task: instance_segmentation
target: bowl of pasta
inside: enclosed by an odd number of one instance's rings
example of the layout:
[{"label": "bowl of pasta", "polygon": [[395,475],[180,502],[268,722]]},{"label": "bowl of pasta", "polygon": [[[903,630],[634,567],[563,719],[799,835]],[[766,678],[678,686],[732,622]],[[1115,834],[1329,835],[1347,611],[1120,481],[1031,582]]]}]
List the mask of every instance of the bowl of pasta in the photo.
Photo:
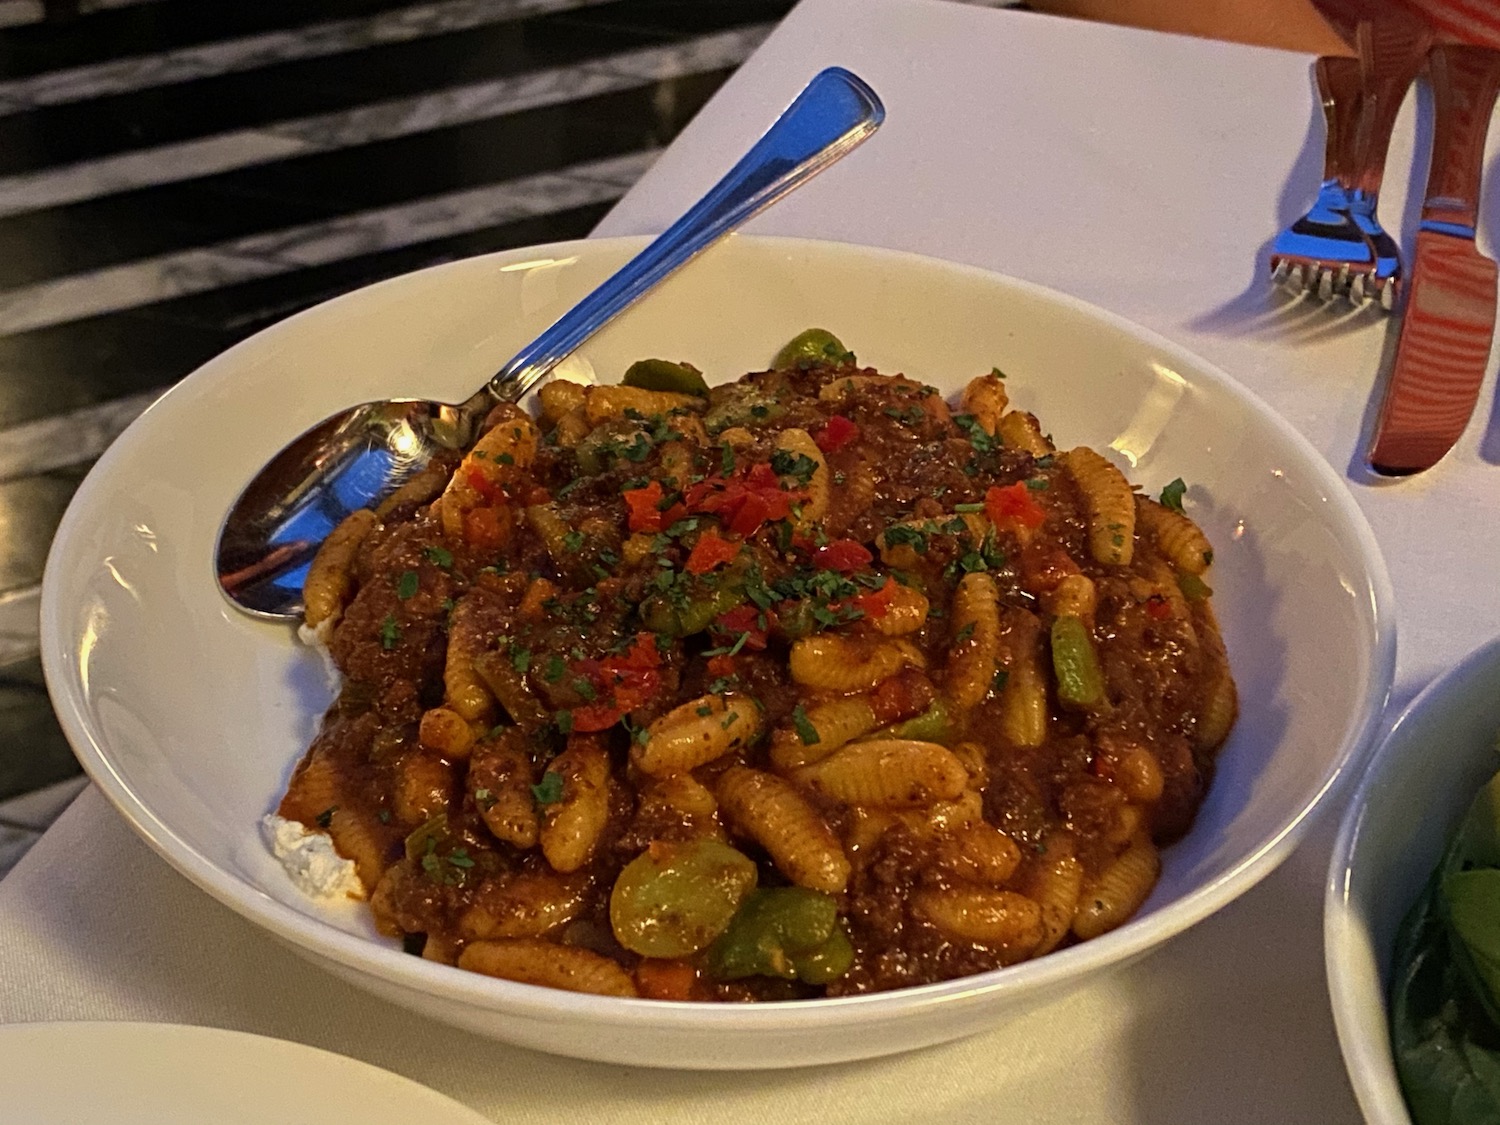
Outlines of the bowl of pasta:
[{"label": "bowl of pasta", "polygon": [[987,272],[902,253],[798,240],[733,237],[583,347],[527,402],[495,409],[475,442],[331,529],[303,575],[307,614],[300,632],[238,614],[219,593],[210,571],[219,518],[252,473],[291,437],[348,403],[395,394],[457,399],[641,245],[631,238],[528,248],[435,267],[338,298],[252,337],[182,381],[124,434],[81,487],[56,537],[43,586],[44,664],[60,719],[90,775],[143,838],[198,886],[339,976],[409,1008],[504,1041],[602,1061],[703,1068],[787,1067],[868,1057],[958,1038],[1048,1001],[1198,922],[1272,871],[1302,835],[1310,812],[1361,754],[1391,684],[1395,641],[1389,582],[1369,529],[1337,477],[1299,435],[1222,372],[1137,326],[1065,296]]}]

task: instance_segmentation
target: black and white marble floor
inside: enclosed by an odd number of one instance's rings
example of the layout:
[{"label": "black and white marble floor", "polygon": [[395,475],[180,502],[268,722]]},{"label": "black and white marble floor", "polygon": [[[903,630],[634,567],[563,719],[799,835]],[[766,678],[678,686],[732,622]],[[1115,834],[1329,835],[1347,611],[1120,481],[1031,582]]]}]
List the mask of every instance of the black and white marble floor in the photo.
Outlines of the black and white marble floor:
[{"label": "black and white marble floor", "polygon": [[43,560],[57,521],[92,461],[157,395],[211,356],[270,323],[355,287],[440,261],[517,245],[584,236],[793,4],[789,0],[257,0],[0,0],[0,667],[0,876],[9,869],[83,784],[46,699],[37,656],[37,609]]}]

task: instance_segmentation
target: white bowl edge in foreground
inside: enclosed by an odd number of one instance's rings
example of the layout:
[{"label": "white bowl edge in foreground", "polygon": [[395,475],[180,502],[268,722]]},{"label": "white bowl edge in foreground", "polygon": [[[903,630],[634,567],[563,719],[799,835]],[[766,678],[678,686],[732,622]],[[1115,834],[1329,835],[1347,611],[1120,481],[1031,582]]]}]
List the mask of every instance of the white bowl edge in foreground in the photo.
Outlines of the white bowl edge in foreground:
[{"label": "white bowl edge in foreground", "polygon": [[1411,1125],[1398,1081],[1388,1034],[1388,991],[1390,964],[1396,933],[1406,912],[1416,900],[1477,790],[1500,769],[1495,740],[1500,733],[1500,638],[1478,648],[1432,682],[1411,702],[1376,748],[1347,807],[1332,854],[1325,898],[1325,962],[1331,1003],[1341,1050],[1360,1106],[1371,1125]]},{"label": "white bowl edge in foreground", "polygon": [[977,1031],[1154,946],[1224,905],[1274,869],[1306,831],[1308,815],[1365,746],[1391,686],[1395,646],[1390,583],[1370,530],[1342,483],[1305,440],[1227,376],[1161,338],[1066,296],[975,269],[911,255],[801,240],[736,237],[714,249],[583,348],[570,373],[615,373],[643,354],[689,360],[725,379],[764,366],[781,342],[813,323],[832,329],[869,364],[957,390],[968,377],[1001,365],[1017,405],[1036,412],[1064,447],[1087,443],[1112,454],[1152,494],[1177,475],[1189,481],[1188,506],[1219,552],[1211,580],[1242,699],[1242,714],[1194,832],[1166,852],[1162,882],[1140,917],[1106,937],[1007,970],[901,992],[807,1003],[717,1007],[617,1000],[555,992],[474,976],[412,958],[376,939],[358,908],[323,909],[296,896],[254,831],[312,735],[332,687],[316,655],[298,648],[288,631],[237,615],[215,590],[210,556],[220,516],[248,477],[290,437],[343,406],[387,394],[462,399],[518,348],[643,243],[632,238],[530,248],[440,266],[355,292],[280,323],[213,360],[169,392],[117,441],[78,490],[49,555],[42,605],[44,667],[62,724],[91,777],[157,852],[204,890],[298,949],[389,998],[492,1036],[568,1055],[636,1064],[734,1068],[831,1062],[907,1049]]}]

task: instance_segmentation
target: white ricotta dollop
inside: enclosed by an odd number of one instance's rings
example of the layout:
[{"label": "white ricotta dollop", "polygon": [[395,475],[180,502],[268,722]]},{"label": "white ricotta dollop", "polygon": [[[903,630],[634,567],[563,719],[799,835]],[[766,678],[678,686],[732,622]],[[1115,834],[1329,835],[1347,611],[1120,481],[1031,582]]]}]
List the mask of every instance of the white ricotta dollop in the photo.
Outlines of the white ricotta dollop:
[{"label": "white ricotta dollop", "polygon": [[262,826],[268,846],[299,890],[313,899],[331,899],[339,897],[365,898],[364,888],[356,873],[355,864],[337,853],[329,836],[323,833],[310,831],[302,824],[271,814],[263,817]]}]

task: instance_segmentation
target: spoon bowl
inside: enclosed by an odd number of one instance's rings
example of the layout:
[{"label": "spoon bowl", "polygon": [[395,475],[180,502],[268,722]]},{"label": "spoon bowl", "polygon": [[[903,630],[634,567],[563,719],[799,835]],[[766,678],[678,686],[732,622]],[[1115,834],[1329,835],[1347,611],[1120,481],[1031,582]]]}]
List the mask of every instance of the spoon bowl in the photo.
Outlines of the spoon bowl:
[{"label": "spoon bowl", "polygon": [[460,405],[405,398],[359,404],[327,419],[298,436],[253,477],[227,513],[214,550],[220,588],[234,607],[267,620],[298,620],[303,612],[302,582],[322,540],[352,511],[378,506],[441,453],[466,448],[483,418],[500,402],[517,401],[547,373],[615,317],[699,253],[857,147],[881,125],[885,111],[875,91],[850,71],[835,67],[820,71],[738,163],[673,225],[517,354],[480,390]]}]

